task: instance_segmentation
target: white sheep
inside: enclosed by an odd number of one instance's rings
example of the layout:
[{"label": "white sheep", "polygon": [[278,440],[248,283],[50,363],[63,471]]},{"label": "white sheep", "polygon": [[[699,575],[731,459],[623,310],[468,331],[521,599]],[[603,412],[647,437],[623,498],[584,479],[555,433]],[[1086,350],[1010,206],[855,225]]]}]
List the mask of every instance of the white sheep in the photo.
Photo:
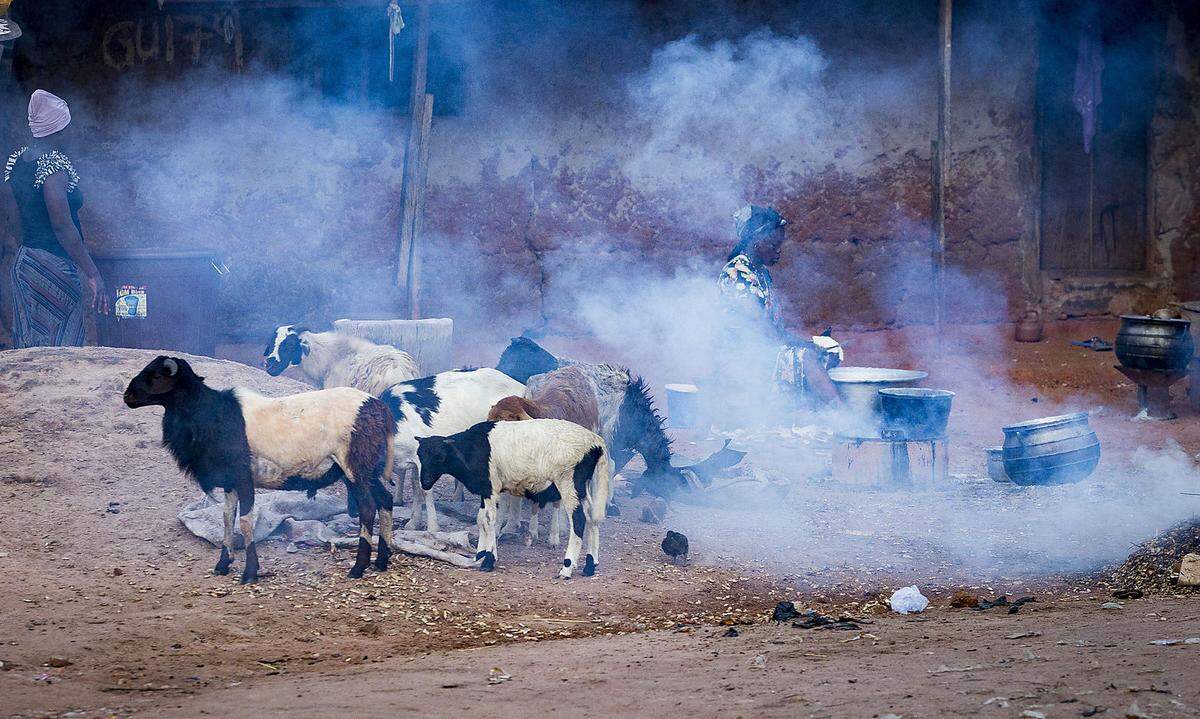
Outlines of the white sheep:
[{"label": "white sheep", "polygon": [[391,553],[393,501],[384,483],[392,468],[395,425],[388,407],[378,399],[354,388],[338,388],[302,393],[280,398],[264,397],[244,388],[220,391],[208,387],[184,359],[159,356],[130,381],[123,398],[129,408],[163,405],[163,442],[184,472],[194,478],[206,494],[219,487],[225,493],[224,540],[215,574],[227,574],[232,560],[234,519],[240,507],[239,525],[246,545],[246,562],[241,581],[248,584],[257,580],[258,561],[253,532],[254,487],[306,491],[312,496],[318,489],[343,479],[358,503],[360,516],[358,553],[349,577],[360,578],[370,561],[372,532],[377,507],[380,523],[376,568],[386,570]]},{"label": "white sheep", "polygon": [[293,325],[284,325],[277,328],[264,353],[264,367],[271,376],[277,376],[294,364],[312,382],[322,388],[353,387],[377,397],[392,385],[419,377],[420,372],[416,362],[409,354],[392,346],[375,344],[365,339],[332,331],[326,332],[315,332]]},{"label": "white sheep", "polygon": [[563,517],[570,517],[571,525],[560,578],[570,578],[578,560],[585,533],[588,548],[583,569],[584,576],[595,574],[599,547],[599,528],[604,519],[609,495],[609,469],[604,442],[597,434],[569,421],[554,419],[532,419],[518,422],[481,422],[464,431],[448,436],[431,436],[418,439],[421,486],[428,492],[443,474],[449,474],[482,498],[477,517],[479,535],[476,558],[484,572],[494,569],[497,550],[497,502],[502,492],[528,499],[539,507],[559,501]]}]

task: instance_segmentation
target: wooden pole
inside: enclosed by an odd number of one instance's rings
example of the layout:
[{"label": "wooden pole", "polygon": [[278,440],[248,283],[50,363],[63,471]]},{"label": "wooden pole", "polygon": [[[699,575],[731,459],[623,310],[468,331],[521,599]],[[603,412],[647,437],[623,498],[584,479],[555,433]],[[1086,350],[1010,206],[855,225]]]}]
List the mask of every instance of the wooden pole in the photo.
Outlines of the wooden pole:
[{"label": "wooden pole", "polygon": [[426,94],[422,109],[419,140],[419,148],[416,181],[413,194],[415,198],[408,261],[408,281],[406,293],[410,319],[419,319],[421,315],[419,298],[420,282],[419,242],[421,231],[421,219],[423,215],[430,149],[429,135],[430,137],[434,98],[433,94]]},{"label": "wooden pole", "polygon": [[419,167],[421,128],[425,104],[430,23],[430,11],[429,0],[420,0],[416,25],[417,37],[414,52],[411,86],[409,134],[405,152],[403,182],[401,198],[402,210],[399,244],[396,265],[396,286],[404,289],[405,305],[402,309],[404,313],[411,314],[411,264],[414,222],[416,211],[417,179]]},{"label": "wooden pole", "polygon": [[939,0],[939,19],[938,26],[939,48],[939,77],[937,137],[933,144],[933,221],[934,225],[933,268],[933,293],[935,336],[938,348],[937,356],[941,357],[944,315],[944,273],[946,240],[945,235],[945,206],[946,168],[948,157],[947,133],[949,120],[952,10],[952,0]]}]

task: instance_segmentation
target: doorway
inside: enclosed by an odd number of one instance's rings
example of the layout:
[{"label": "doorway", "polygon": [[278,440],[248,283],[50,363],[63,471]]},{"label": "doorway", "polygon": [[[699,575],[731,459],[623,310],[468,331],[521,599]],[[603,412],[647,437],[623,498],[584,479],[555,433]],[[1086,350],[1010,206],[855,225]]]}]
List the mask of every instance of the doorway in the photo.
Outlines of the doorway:
[{"label": "doorway", "polygon": [[1154,35],[1151,21],[1124,2],[1086,2],[1063,0],[1047,3],[1039,41],[1038,119],[1041,165],[1041,222],[1040,269],[1060,275],[1125,274],[1145,271],[1149,244],[1148,195],[1148,137],[1154,97]]}]

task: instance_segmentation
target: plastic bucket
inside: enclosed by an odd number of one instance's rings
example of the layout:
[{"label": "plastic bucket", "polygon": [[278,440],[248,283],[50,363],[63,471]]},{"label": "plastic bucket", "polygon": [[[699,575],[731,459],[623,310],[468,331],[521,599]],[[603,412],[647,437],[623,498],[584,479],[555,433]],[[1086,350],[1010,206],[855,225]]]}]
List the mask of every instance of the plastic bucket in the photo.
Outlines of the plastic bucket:
[{"label": "plastic bucket", "polygon": [[695,385],[687,384],[666,384],[668,420],[670,428],[692,428],[696,426],[699,420],[699,390]]}]

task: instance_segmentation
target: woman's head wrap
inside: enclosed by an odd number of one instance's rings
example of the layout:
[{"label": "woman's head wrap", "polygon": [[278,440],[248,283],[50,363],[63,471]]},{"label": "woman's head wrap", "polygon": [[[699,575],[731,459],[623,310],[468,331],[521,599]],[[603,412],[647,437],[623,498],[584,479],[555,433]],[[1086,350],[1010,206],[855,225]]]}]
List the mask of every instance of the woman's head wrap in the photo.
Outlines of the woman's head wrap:
[{"label": "woman's head wrap", "polygon": [[737,243],[729,256],[729,260],[739,255],[752,255],[751,250],[759,241],[769,236],[778,229],[786,225],[786,221],[774,209],[751,205],[746,205],[734,214],[735,230],[737,237]]},{"label": "woman's head wrap", "polygon": [[751,205],[746,205],[734,214],[735,228],[736,234],[740,242],[750,242],[762,235],[768,234],[787,223],[775,209]]},{"label": "woman's head wrap", "polygon": [[63,130],[71,121],[70,111],[65,101],[51,93],[38,89],[31,96],[28,109],[28,122],[33,138],[43,138]]}]

